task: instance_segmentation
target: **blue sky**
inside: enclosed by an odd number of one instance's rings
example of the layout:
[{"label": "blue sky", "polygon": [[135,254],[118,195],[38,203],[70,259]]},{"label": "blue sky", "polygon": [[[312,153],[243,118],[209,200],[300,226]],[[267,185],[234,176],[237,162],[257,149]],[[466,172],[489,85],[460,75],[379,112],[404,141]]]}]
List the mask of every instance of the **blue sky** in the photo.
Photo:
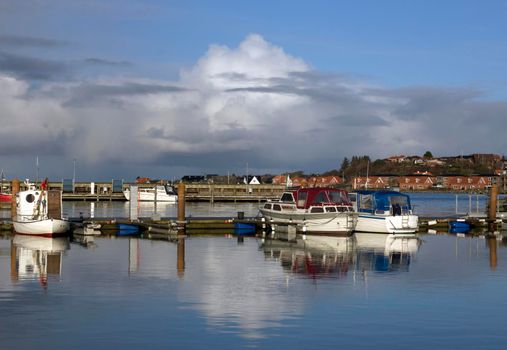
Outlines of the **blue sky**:
[{"label": "blue sky", "polygon": [[421,154],[428,149],[437,155],[483,152],[504,153],[507,105],[506,30],[504,23],[507,7],[504,1],[355,1],[184,1],[6,1],[0,3],[0,102],[0,120],[5,126],[0,143],[0,166],[10,176],[31,177],[36,155],[50,177],[69,177],[74,157],[79,161],[79,175],[88,178],[178,177],[187,174],[242,172],[247,161],[252,172],[280,172],[289,170],[322,171],[337,167],[345,155],[368,154],[375,158],[398,153]]}]

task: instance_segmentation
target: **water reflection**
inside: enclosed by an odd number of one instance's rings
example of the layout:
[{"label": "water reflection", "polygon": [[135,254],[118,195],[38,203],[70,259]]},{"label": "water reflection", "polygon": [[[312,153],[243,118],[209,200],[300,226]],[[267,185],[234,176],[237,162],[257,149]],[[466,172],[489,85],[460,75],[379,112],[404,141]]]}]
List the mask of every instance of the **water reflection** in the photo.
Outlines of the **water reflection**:
[{"label": "water reflection", "polygon": [[11,278],[14,282],[20,279],[33,280],[38,280],[42,287],[46,287],[48,282],[48,276],[53,275],[58,277],[61,273],[63,252],[69,249],[69,239],[64,237],[56,238],[52,238],[28,236],[16,234],[13,239],[11,245]]},{"label": "water reflection", "polygon": [[359,271],[369,271],[386,272],[390,271],[403,270],[407,271],[411,261],[411,257],[417,252],[420,246],[421,242],[417,236],[413,235],[375,234],[377,233],[355,233],[356,242],[357,258],[356,266]]},{"label": "water reflection", "polygon": [[341,237],[309,236],[306,240],[300,239],[293,241],[289,241],[281,239],[268,239],[262,245],[265,258],[280,261],[283,269],[289,272],[308,276],[313,278],[324,277],[341,277],[346,275],[353,260],[354,237]]},{"label": "water reflection", "polygon": [[422,241],[415,235],[404,235],[361,233],[357,233],[351,237],[307,236],[305,240],[300,237],[290,241],[279,236],[265,240],[261,247],[266,258],[279,261],[284,269],[289,272],[309,276],[313,278],[326,277],[332,277],[337,278],[345,276],[349,270],[385,272],[403,270],[407,271],[412,257],[419,249]]}]

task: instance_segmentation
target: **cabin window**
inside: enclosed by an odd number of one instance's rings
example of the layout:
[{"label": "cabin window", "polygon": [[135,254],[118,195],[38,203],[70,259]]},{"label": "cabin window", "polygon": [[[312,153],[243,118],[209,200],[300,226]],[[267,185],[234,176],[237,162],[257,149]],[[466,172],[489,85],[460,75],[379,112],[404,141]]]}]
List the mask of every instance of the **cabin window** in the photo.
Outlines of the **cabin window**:
[{"label": "cabin window", "polygon": [[329,192],[329,194],[331,202],[336,203],[345,203],[349,200],[348,199],[345,193],[341,192]]},{"label": "cabin window", "polygon": [[312,207],[310,211],[312,213],[322,213],[324,212],[324,208],[320,207]]},{"label": "cabin window", "polygon": [[371,195],[360,195],[360,208],[363,209],[370,209],[370,211],[373,207],[372,195],[371,197]]},{"label": "cabin window", "polygon": [[284,193],[281,198],[281,202],[294,202],[294,199],[292,193]]},{"label": "cabin window", "polygon": [[408,198],[403,196],[390,196],[389,199],[391,207],[396,204],[397,205],[401,205],[399,206],[403,208],[407,208],[409,207]]},{"label": "cabin window", "polygon": [[314,203],[327,203],[328,201],[328,199],[325,192],[322,192],[318,193],[314,200]]},{"label": "cabin window", "polygon": [[277,204],[274,204],[273,206],[273,210],[277,211],[281,211],[281,206]]},{"label": "cabin window", "polygon": [[26,201],[29,203],[30,203],[34,202],[35,198],[36,197],[32,194],[28,194],[26,197]]},{"label": "cabin window", "polygon": [[336,212],[336,208],[334,207],[325,207],[326,212]]},{"label": "cabin window", "polygon": [[271,204],[267,203],[264,205],[264,209],[271,209]]},{"label": "cabin window", "polygon": [[302,192],[298,193],[298,198],[297,205],[300,207],[304,207],[307,197],[307,192]]}]

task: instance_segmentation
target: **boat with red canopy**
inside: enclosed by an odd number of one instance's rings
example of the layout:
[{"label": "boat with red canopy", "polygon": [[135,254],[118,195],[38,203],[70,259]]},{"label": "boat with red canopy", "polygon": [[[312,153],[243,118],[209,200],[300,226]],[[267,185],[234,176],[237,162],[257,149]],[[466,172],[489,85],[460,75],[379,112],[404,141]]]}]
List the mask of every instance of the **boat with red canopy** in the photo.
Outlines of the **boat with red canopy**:
[{"label": "boat with red canopy", "polygon": [[350,235],[354,229],[357,221],[357,216],[349,199],[347,191],[341,189],[329,188],[301,188],[296,190],[291,190],[284,192],[278,201],[268,201],[260,208],[260,212],[267,222],[273,229],[273,225],[296,225],[296,230],[310,235],[316,234],[346,236]]}]

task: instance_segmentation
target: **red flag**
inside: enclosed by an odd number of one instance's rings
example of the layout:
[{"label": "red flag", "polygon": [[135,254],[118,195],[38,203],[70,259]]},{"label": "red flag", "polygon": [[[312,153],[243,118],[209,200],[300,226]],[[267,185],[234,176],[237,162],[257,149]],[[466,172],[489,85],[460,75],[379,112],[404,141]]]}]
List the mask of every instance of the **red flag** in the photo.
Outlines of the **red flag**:
[{"label": "red flag", "polygon": [[42,182],[41,187],[42,190],[46,190],[48,181],[48,178],[44,178],[46,179]]}]

